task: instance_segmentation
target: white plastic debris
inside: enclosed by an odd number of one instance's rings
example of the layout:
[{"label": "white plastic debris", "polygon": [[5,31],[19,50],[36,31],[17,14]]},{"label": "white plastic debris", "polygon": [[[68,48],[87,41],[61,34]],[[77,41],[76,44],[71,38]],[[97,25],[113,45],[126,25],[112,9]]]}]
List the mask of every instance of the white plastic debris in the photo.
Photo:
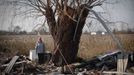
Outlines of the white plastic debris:
[{"label": "white plastic debris", "polygon": [[37,56],[36,50],[30,50],[29,55],[29,57],[32,61],[36,61],[38,58],[38,54]]}]

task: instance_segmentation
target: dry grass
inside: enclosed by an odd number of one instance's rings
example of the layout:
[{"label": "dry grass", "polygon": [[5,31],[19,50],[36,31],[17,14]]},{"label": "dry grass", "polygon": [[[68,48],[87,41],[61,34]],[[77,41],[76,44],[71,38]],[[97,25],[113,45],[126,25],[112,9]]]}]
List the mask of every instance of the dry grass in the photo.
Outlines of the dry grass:
[{"label": "dry grass", "polygon": [[[107,35],[105,36],[98,36],[100,35],[94,36],[86,35],[82,35],[80,44],[79,49],[79,51],[78,56],[79,56],[86,59],[90,58],[99,54],[103,54],[102,53],[111,51],[117,49],[116,44],[112,39],[111,37]],[[19,52],[22,54],[27,54],[28,56],[29,50],[34,49],[35,44],[38,37],[39,36],[31,35],[11,35],[9,36],[0,36],[0,50],[2,51],[9,52],[13,53],[18,51]],[[131,51],[129,50],[134,51],[134,34],[121,34],[123,35],[118,35],[118,37],[122,42],[125,49]],[[46,46],[46,49],[49,50],[53,50],[53,40],[51,36],[49,35],[42,35],[42,37]]]},{"label": "dry grass", "polygon": [[[117,45],[116,44],[113,40],[109,35],[104,36],[98,35],[93,36],[89,35],[84,35],[81,37],[81,41],[79,51],[79,56],[86,59],[90,58],[97,55],[101,54],[105,52],[108,52],[113,51],[118,49]],[[134,35],[132,34],[121,34],[119,35],[115,35],[119,38],[117,39],[120,39],[125,49],[125,50],[130,51],[134,51],[134,37],[133,39]]]},{"label": "dry grass", "polygon": [[[35,48],[35,46],[38,36],[32,35],[11,35],[7,36],[0,36],[0,47],[1,51],[3,51],[8,52],[6,51],[13,52],[17,52],[18,50],[19,53],[28,55],[29,51],[30,50]],[[52,50],[53,48],[53,41],[51,36],[47,35],[43,36],[40,37],[42,37],[44,42],[46,46],[47,51],[48,50]]]}]

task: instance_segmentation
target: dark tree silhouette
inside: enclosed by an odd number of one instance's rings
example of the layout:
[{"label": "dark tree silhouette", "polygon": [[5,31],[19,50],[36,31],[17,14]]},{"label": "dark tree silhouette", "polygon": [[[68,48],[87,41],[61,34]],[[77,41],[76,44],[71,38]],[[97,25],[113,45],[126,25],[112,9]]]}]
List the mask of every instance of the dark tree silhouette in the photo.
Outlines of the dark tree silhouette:
[{"label": "dark tree silhouette", "polygon": [[13,30],[13,32],[18,33],[21,31],[21,27],[19,26],[15,26]]}]

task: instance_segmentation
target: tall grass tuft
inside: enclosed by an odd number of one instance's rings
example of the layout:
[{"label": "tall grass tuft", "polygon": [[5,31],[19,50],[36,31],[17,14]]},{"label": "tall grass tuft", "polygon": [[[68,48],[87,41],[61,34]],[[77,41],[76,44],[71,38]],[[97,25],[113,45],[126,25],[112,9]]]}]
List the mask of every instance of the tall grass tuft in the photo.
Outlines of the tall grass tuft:
[{"label": "tall grass tuft", "polygon": [[[78,56],[84,58],[84,59],[88,59],[95,56],[103,53],[108,52],[115,50],[117,50],[117,48],[116,44],[109,35],[103,35],[105,36],[97,35],[92,36],[90,35],[82,35],[79,46],[79,49]],[[29,50],[34,49],[35,47],[35,46],[38,36],[34,35],[8,35],[10,36],[2,35],[4,36],[0,36],[0,51],[5,52],[13,53],[18,52],[18,53],[27,55],[29,54]],[[120,35],[116,35],[121,41],[125,50],[130,51],[134,51],[134,34],[122,34]],[[48,35],[43,35],[40,37],[42,37],[44,44],[45,42],[46,50],[52,51],[53,49],[53,41],[52,36]]]}]

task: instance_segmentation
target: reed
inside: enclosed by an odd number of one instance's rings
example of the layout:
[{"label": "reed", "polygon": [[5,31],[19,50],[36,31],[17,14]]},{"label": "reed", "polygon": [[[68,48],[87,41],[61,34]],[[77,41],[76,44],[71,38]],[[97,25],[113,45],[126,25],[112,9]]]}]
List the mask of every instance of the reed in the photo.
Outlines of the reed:
[{"label": "reed", "polygon": [[[87,35],[83,34],[80,41],[79,48],[78,56],[84,58],[84,59],[88,59],[95,56],[103,53],[108,52],[115,50],[117,50],[117,48],[116,44],[109,35],[103,35],[105,36],[98,35],[90,36],[92,35]],[[7,52],[12,52],[10,53],[19,52],[21,54],[29,55],[27,54],[29,54],[29,50],[33,49],[35,48],[35,44],[37,40],[38,36],[34,35],[13,35],[5,36],[7,35],[3,35],[1,36],[0,37],[0,51]],[[122,42],[125,49],[125,50],[130,51],[134,51],[134,34],[119,34],[121,35],[116,35],[121,41]],[[48,35],[43,35],[40,37],[42,37],[46,47],[46,50],[52,51],[53,49],[53,41],[52,36]]]}]

